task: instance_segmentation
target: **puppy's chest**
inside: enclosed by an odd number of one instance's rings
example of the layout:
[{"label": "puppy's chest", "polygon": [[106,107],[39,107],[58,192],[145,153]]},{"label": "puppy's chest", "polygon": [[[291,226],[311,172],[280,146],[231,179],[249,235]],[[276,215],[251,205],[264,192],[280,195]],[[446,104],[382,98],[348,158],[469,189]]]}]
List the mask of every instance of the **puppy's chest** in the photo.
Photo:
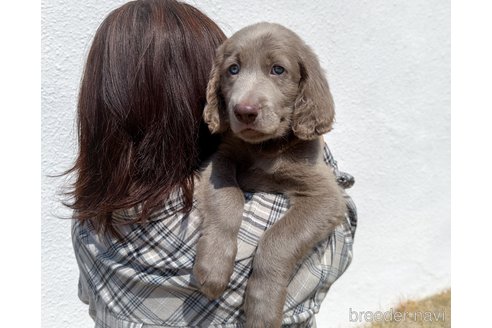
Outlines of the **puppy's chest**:
[{"label": "puppy's chest", "polygon": [[242,171],[250,173],[260,172],[264,175],[268,175],[274,178],[283,178],[281,179],[297,176],[298,172],[312,169],[316,164],[306,159],[296,158],[294,159],[286,156],[272,157],[257,156],[243,166]]},{"label": "puppy's chest", "polygon": [[253,171],[260,170],[267,174],[273,175],[276,174],[280,174],[284,172],[287,165],[286,159],[280,158],[270,158],[258,157],[252,161],[252,162],[249,166],[244,168],[249,171]]}]

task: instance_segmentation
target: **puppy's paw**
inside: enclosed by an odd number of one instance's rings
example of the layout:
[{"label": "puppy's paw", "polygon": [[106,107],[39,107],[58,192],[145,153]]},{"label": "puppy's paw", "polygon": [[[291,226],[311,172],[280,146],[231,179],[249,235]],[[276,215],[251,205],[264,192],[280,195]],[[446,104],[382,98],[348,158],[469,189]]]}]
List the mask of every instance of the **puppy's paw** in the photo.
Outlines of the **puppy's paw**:
[{"label": "puppy's paw", "polygon": [[280,328],[281,326],[283,315],[283,307],[287,290],[283,287],[272,280],[260,279],[254,275],[254,272],[253,274],[248,282],[244,304],[244,308],[246,319],[246,328]]},{"label": "puppy's paw", "polygon": [[264,318],[247,318],[246,321],[245,328],[281,328],[281,319],[280,321],[276,320],[268,320]]},{"label": "puppy's paw", "polygon": [[229,283],[233,271],[236,252],[237,248],[236,243],[231,240],[229,241],[213,239],[202,236],[199,241],[197,247],[197,255],[195,259],[195,263],[193,269],[194,276],[199,284],[200,291],[209,299],[216,299],[222,295]]},{"label": "puppy's paw", "polygon": [[229,268],[228,263],[204,263],[200,262],[196,263],[193,269],[193,273],[200,285],[199,289],[207,298],[211,300],[219,298],[225,290],[229,282],[232,272]]}]

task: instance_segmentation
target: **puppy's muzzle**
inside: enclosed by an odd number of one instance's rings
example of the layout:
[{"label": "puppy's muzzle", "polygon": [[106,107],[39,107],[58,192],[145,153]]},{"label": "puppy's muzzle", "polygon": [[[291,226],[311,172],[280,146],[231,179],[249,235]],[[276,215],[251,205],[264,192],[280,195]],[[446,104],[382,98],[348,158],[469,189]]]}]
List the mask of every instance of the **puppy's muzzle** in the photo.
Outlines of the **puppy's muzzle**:
[{"label": "puppy's muzzle", "polygon": [[235,116],[238,120],[240,122],[245,124],[249,124],[253,123],[256,119],[259,113],[259,106],[258,104],[254,104],[240,103],[241,104],[236,104],[233,109]]}]

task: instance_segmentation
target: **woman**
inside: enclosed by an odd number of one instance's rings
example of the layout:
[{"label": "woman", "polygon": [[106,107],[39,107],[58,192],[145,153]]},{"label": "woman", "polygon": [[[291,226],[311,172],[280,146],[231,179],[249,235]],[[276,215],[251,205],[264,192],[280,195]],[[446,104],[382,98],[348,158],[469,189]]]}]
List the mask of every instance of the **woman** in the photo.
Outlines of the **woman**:
[{"label": "woman", "polygon": [[[170,0],[140,0],[127,3],[109,14],[96,33],[88,56],[80,89],[78,108],[79,154],[72,170],[76,175],[70,207],[74,209],[73,244],[80,271],[79,298],[89,305],[89,312],[98,327],[239,327],[244,321],[241,306],[257,242],[264,231],[278,220],[288,207],[288,200],[281,195],[258,193],[246,195],[244,218],[239,238],[235,269],[226,292],[217,300],[209,301],[197,290],[192,271],[200,220],[193,202],[194,180],[201,162],[215,150],[219,140],[211,135],[201,121],[208,75],[216,47],[225,39],[223,32],[207,17],[192,6]],[[351,260],[353,235],[356,221],[355,208],[347,195],[349,210],[346,223],[342,225],[303,262],[289,285],[289,296],[284,309],[284,325],[314,327],[314,316],[333,281],[345,270]],[[326,161],[342,179],[348,177],[338,172],[335,162],[326,147]]]}]

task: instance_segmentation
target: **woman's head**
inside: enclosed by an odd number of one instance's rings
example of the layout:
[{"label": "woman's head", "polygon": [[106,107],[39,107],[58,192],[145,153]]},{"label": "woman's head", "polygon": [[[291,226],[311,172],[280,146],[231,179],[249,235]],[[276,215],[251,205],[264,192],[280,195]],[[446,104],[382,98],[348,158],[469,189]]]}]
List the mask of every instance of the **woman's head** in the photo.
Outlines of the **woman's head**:
[{"label": "woman's head", "polygon": [[140,0],[127,3],[109,14],[98,29],[89,52],[81,84],[78,105],[78,121],[79,155],[72,170],[77,175],[73,191],[74,201],[71,205],[78,219],[93,219],[99,228],[112,230],[111,213],[115,210],[134,206],[138,204],[142,205],[142,216],[138,219],[145,220],[151,212],[163,202],[172,190],[179,188],[184,192],[186,210],[192,206],[193,173],[202,158],[208,154],[216,143],[201,124],[202,111],[205,104],[205,91],[215,50],[226,38],[217,25],[201,12],[190,5],[170,0]]}]

